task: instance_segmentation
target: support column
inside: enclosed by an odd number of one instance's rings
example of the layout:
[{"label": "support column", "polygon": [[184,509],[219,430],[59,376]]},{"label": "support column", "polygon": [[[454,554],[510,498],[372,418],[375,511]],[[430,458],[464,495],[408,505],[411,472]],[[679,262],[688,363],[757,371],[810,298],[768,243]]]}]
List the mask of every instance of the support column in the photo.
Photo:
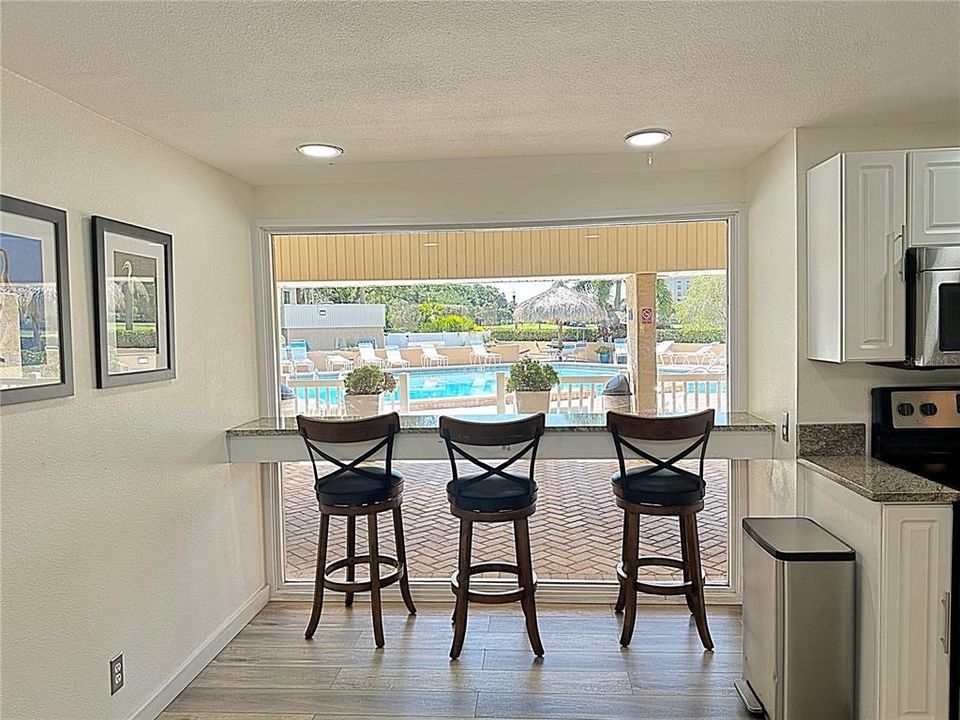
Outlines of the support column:
[{"label": "support column", "polygon": [[656,353],[656,273],[651,273],[630,274],[626,277],[627,299],[627,309],[628,366],[633,384],[634,402],[634,411],[643,414],[653,414],[657,412],[656,391],[657,376]]}]

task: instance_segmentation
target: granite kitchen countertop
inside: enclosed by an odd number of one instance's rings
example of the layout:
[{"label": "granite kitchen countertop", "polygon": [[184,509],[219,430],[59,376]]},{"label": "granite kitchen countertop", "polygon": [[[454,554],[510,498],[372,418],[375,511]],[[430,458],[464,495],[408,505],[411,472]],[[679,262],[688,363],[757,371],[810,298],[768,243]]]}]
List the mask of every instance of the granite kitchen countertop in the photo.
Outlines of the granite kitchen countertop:
[{"label": "granite kitchen countertop", "polygon": [[[606,413],[552,413],[547,415],[546,432],[606,432]],[[277,435],[297,435],[296,418],[263,417],[227,430],[227,437],[259,437]],[[716,413],[714,432],[773,432],[774,424],[748,413]],[[435,433],[438,429],[440,415],[402,415],[400,419],[401,433]],[[450,415],[477,422],[510,420],[521,417],[516,415]],[[359,418],[344,417],[339,419],[346,420]]]},{"label": "granite kitchen countertop", "polygon": [[812,456],[798,459],[798,463],[819,473],[843,486],[872,501],[891,503],[948,503],[960,500],[960,491],[924,478],[909,471],[896,467],[862,454],[854,455],[828,455]]}]

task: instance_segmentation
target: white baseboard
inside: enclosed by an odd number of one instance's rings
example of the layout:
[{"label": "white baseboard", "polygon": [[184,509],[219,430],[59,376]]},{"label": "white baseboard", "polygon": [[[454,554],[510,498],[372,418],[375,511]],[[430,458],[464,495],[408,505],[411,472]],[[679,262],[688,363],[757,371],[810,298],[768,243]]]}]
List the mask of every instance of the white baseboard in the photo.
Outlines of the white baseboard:
[{"label": "white baseboard", "polygon": [[270,588],[265,584],[198,647],[173,675],[168,681],[163,684],[153,697],[132,716],[131,720],[154,720],[203,669],[266,604],[270,599]]}]

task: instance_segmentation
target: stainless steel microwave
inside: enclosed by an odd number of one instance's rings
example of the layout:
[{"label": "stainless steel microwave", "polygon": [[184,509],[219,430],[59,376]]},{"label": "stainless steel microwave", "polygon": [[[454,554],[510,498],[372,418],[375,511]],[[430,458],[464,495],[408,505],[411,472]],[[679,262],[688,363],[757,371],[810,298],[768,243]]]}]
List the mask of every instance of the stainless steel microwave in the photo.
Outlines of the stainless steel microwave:
[{"label": "stainless steel microwave", "polygon": [[960,246],[929,246],[908,250],[906,259],[907,309],[907,361],[911,366],[921,368],[948,367],[960,367]]}]

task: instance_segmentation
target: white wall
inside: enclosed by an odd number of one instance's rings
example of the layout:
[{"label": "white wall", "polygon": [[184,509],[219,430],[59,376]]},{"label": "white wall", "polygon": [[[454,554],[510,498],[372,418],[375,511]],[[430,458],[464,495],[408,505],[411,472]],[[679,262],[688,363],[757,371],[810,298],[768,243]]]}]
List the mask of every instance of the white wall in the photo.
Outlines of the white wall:
[{"label": "white wall", "polygon": [[634,172],[466,177],[461,176],[380,183],[362,183],[264,186],[257,188],[256,215],[261,220],[301,220],[321,225],[381,223],[485,222],[576,219],[622,215],[634,215],[655,210],[699,207],[722,204],[728,207],[744,200],[742,170],[662,170],[646,167],[638,157],[638,170]]},{"label": "white wall", "polygon": [[[789,412],[792,424],[797,421],[797,306],[796,283],[796,132],[791,131],[776,144],[745,169],[745,186],[748,202],[746,214],[748,267],[746,280],[749,306],[747,344],[748,372],[748,411],[778,423],[783,410]],[[792,428],[788,442],[781,441],[778,431],[774,444],[774,460],[769,462],[758,461],[749,463],[749,513],[754,514],[782,514],[795,512],[796,484],[795,455],[797,434]]]},{"label": "white wall", "polygon": [[946,124],[844,128],[802,128],[797,130],[797,210],[799,273],[797,278],[799,305],[798,341],[799,355],[798,373],[799,417],[802,422],[870,422],[870,390],[873,386],[902,384],[960,383],[960,370],[916,371],[892,369],[859,363],[835,364],[806,360],[806,221],[806,170],[839,152],[960,146],[960,123]]},{"label": "white wall", "polygon": [[[252,189],[159,143],[102,118],[5,70],[2,75],[2,192],[67,210],[76,392],[74,397],[7,407],[2,410],[2,707],[3,719],[98,720],[133,717],[199,646],[264,585],[259,490],[254,467],[226,465],[223,430],[257,416],[249,230]],[[89,217],[93,213],[170,232],[174,237],[177,380],[108,390],[94,390]],[[122,650],[126,664],[126,686],[114,697],[109,696],[108,660]]]}]

